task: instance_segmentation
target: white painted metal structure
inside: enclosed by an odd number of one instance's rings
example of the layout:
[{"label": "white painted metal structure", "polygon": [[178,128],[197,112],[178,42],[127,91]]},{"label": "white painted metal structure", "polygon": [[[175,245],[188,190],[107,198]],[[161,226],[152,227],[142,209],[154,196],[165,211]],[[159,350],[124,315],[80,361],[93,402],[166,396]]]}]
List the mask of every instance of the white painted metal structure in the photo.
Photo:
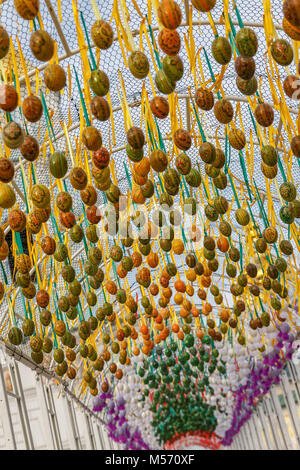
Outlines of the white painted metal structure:
[{"label": "white painted metal structure", "polygon": [[[8,355],[3,348],[1,352],[0,371],[0,449],[55,450],[120,450],[121,448],[108,437],[103,421],[83,402],[77,399],[64,383],[56,383],[42,368],[37,366],[34,371],[24,364],[26,357],[12,357],[12,350]],[[258,404],[252,417],[242,428],[240,432],[235,438],[230,450],[299,450],[300,443],[300,366],[291,363],[286,368],[281,377],[280,385],[273,386],[268,395]]]}]

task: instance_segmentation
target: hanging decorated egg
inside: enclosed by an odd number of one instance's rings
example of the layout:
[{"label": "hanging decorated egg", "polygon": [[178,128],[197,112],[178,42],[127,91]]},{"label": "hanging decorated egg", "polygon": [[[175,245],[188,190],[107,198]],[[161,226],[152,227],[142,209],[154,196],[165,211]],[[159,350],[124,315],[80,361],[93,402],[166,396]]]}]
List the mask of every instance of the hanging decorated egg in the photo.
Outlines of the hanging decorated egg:
[{"label": "hanging decorated egg", "polygon": [[12,327],[9,331],[8,335],[8,339],[10,343],[16,346],[20,345],[22,343],[23,339],[23,335],[21,330],[17,327]]},{"label": "hanging decorated egg", "polygon": [[59,179],[63,178],[66,174],[68,169],[68,165],[67,160],[64,153],[58,151],[53,153],[50,157],[49,162],[50,171],[53,176],[58,179]]},{"label": "hanging decorated egg", "polygon": [[92,205],[96,204],[97,200],[97,193],[94,187],[90,185],[87,185],[86,188],[80,191],[80,196],[83,203],[88,206],[92,206]]},{"label": "hanging decorated egg", "polygon": [[264,176],[269,179],[273,179],[277,176],[278,172],[278,166],[276,165],[273,166],[265,165],[263,161],[261,164],[261,170]]},{"label": "hanging decorated egg", "polygon": [[274,113],[273,109],[269,104],[265,103],[260,103],[256,108],[254,114],[257,121],[260,125],[264,127],[268,127],[272,125],[274,120]]},{"label": "hanging decorated egg", "polygon": [[227,38],[217,36],[219,37],[216,37],[212,44],[212,53],[215,60],[215,61],[221,65],[225,65],[229,63],[231,59],[232,55],[232,49],[230,44]]},{"label": "hanging decorated egg", "polygon": [[151,100],[150,105],[150,107],[152,112],[154,116],[160,119],[165,119],[169,114],[169,104],[167,100],[164,97],[160,96],[156,96]]},{"label": "hanging decorated egg", "polygon": [[291,46],[287,40],[283,39],[276,39],[271,45],[271,53],[273,58],[279,65],[286,66],[290,65],[292,63],[294,55],[293,50]]},{"label": "hanging decorated egg", "polygon": [[28,20],[33,20],[37,15],[39,11],[39,0],[31,0],[30,2],[27,0],[14,0],[14,5],[17,12],[23,19]]},{"label": "hanging decorated egg", "polygon": [[279,216],[282,222],[288,225],[292,224],[294,221],[294,217],[291,208],[288,206],[282,206],[279,212]]},{"label": "hanging decorated egg", "polygon": [[214,105],[214,96],[212,92],[203,88],[198,88],[195,93],[195,101],[198,107],[204,111],[208,111],[212,109]]},{"label": "hanging decorated egg", "polygon": [[46,62],[50,61],[54,53],[54,42],[48,32],[44,30],[37,30],[32,33],[30,40],[30,48],[32,52],[36,59],[42,62]]},{"label": "hanging decorated egg", "polygon": [[70,182],[74,189],[81,190],[85,189],[87,185],[87,176],[85,171],[80,167],[73,167],[70,172],[69,177]]},{"label": "hanging decorated egg", "polygon": [[232,120],[234,112],[232,105],[229,100],[225,99],[220,99],[222,100],[217,101],[214,107],[214,113],[216,118],[220,123],[224,124],[228,124]]},{"label": "hanging decorated egg", "polygon": [[256,65],[254,59],[251,57],[244,57],[242,55],[238,56],[235,62],[235,69],[237,74],[241,79],[246,80],[250,80],[254,75],[256,69]]},{"label": "hanging decorated egg", "polygon": [[171,82],[175,82],[180,81],[182,77],[184,72],[184,68],[183,63],[181,59],[178,55],[174,56],[166,56],[163,61],[162,68],[163,66],[163,70],[167,76],[171,81]]},{"label": "hanging decorated egg", "polygon": [[229,141],[232,147],[238,150],[242,150],[245,147],[246,143],[246,139],[244,133],[239,129],[233,129],[231,130],[230,130],[228,138],[229,138]]},{"label": "hanging decorated egg", "polygon": [[270,226],[265,229],[264,228],[263,234],[262,234],[265,241],[270,244],[275,243],[277,243],[276,242],[278,238],[278,234],[277,229],[271,226]]},{"label": "hanging decorated egg", "polygon": [[99,210],[94,204],[93,206],[89,206],[86,211],[86,215],[88,220],[91,224],[98,224],[102,218]]},{"label": "hanging decorated egg", "polygon": [[110,85],[108,77],[104,71],[96,69],[98,70],[92,70],[91,76],[89,80],[89,83],[92,91],[98,96],[104,96],[108,93]]},{"label": "hanging decorated egg", "polygon": [[252,29],[243,27],[245,28],[240,29],[236,35],[235,39],[235,43],[238,50],[240,54],[244,57],[254,57],[258,49],[258,41],[257,37],[255,33]]},{"label": "hanging decorated egg", "polygon": [[248,225],[250,221],[250,217],[248,212],[244,209],[240,208],[235,211],[235,218],[238,224],[242,226],[246,226]]},{"label": "hanging decorated egg", "polygon": [[298,1],[296,0],[285,0],[283,4],[283,10],[284,18],[288,21],[294,26],[296,27],[300,27],[300,6]]},{"label": "hanging decorated egg", "polygon": [[111,112],[110,107],[108,103],[104,98],[100,96],[95,96],[91,101],[90,108],[91,106],[91,111],[94,117],[100,121],[106,121],[109,119]]},{"label": "hanging decorated egg", "polygon": [[47,187],[43,185],[39,184],[34,184],[31,189],[30,196],[31,199],[34,206],[38,208],[45,208],[49,206],[50,202],[50,193]]},{"label": "hanging decorated egg", "polygon": [[94,43],[99,49],[106,50],[111,47],[111,46],[113,42],[113,31],[109,23],[106,22],[102,20],[96,20],[93,24],[91,30],[91,36]]},{"label": "hanging decorated egg", "polygon": [[292,139],[291,143],[291,147],[293,154],[295,157],[300,158],[300,136],[298,135],[297,135]]},{"label": "hanging decorated egg", "polygon": [[8,220],[9,225],[11,229],[12,230],[16,232],[21,232],[25,229],[26,225],[26,217],[24,213],[19,209],[15,209],[9,213]]},{"label": "hanging decorated egg", "polygon": [[25,135],[23,142],[19,149],[23,157],[28,161],[32,162],[36,160],[38,158],[39,154],[39,145],[37,141],[33,136],[29,135]]},{"label": "hanging decorated egg", "polygon": [[109,164],[110,159],[110,155],[108,151],[105,147],[101,147],[100,149],[94,152],[92,157],[93,163],[98,169],[102,169],[106,168]]},{"label": "hanging decorated egg", "polygon": [[71,228],[75,225],[76,221],[75,217],[73,212],[61,212],[59,215],[62,226],[66,228]]},{"label": "hanging decorated egg", "polygon": [[56,243],[54,239],[48,236],[47,236],[43,238],[41,242],[41,247],[45,254],[50,255],[54,254],[54,253],[56,249]]},{"label": "hanging decorated egg", "polygon": [[292,202],[296,198],[297,194],[296,189],[293,183],[291,182],[284,182],[280,187],[280,194],[283,199],[288,202]]},{"label": "hanging decorated egg", "polygon": [[203,12],[208,12],[212,10],[216,4],[216,0],[191,0],[192,2],[192,4],[198,11]]},{"label": "hanging decorated egg", "polygon": [[238,76],[236,79],[236,83],[237,87],[241,93],[247,96],[251,96],[251,95],[255,94],[258,88],[258,83],[256,77],[254,76],[250,79],[249,80],[245,80],[241,78]]},{"label": "hanging decorated egg", "polygon": [[10,148],[11,149],[15,149],[21,146],[24,140],[24,133],[20,125],[13,121],[9,121],[3,128],[3,140],[6,146]]},{"label": "hanging decorated egg", "polygon": [[261,156],[264,163],[269,166],[274,166],[277,164],[278,160],[278,155],[276,149],[270,145],[266,145],[262,148],[261,152]]},{"label": "hanging decorated egg", "polygon": [[140,128],[136,127],[131,127],[128,131],[126,137],[127,137],[127,141],[131,148],[135,149],[136,150],[140,149],[144,146],[145,142],[145,137],[143,132]]},{"label": "hanging decorated egg", "polygon": [[51,64],[46,67],[46,68],[44,72],[44,80],[45,84],[50,91],[57,92],[61,90],[65,87],[66,83],[66,75],[64,70],[60,65],[56,64]]},{"label": "hanging decorated egg", "polygon": [[194,168],[192,168],[190,172],[186,175],[186,182],[192,187],[196,188],[200,186],[202,179],[200,174],[198,170]]},{"label": "hanging decorated egg", "polygon": [[38,234],[40,231],[42,227],[42,225],[40,221],[36,216],[34,212],[30,212],[27,217],[27,230],[32,234]]},{"label": "hanging decorated egg", "polygon": [[226,157],[224,152],[221,149],[217,148],[216,151],[216,156],[212,163],[213,166],[219,169],[221,169],[225,164]]},{"label": "hanging decorated egg", "polygon": [[163,52],[169,56],[176,56],[180,50],[181,45],[181,41],[179,33],[175,30],[172,30],[164,28],[159,32],[158,41],[158,43],[160,48]]},{"label": "hanging decorated egg", "polygon": [[128,61],[128,65],[131,72],[134,77],[140,79],[145,79],[147,76],[149,72],[149,62],[147,57],[143,52],[139,51],[135,51],[131,53],[131,54]]},{"label": "hanging decorated egg", "polygon": [[0,25],[0,59],[3,59],[7,54],[9,49],[10,43],[9,36],[7,32],[3,27],[4,26]]},{"label": "hanging decorated egg", "polygon": [[0,181],[3,183],[8,183],[12,181],[14,176],[15,172],[14,166],[10,159],[6,158],[0,158]]},{"label": "hanging decorated egg", "polygon": [[166,28],[172,30],[176,29],[180,25],[182,18],[182,13],[180,8],[178,4],[173,0],[163,0],[159,5],[157,10],[158,18],[161,24]]},{"label": "hanging decorated egg", "polygon": [[189,157],[184,153],[181,153],[180,155],[176,157],[175,164],[177,169],[179,173],[183,175],[187,175],[191,170],[191,161]]},{"label": "hanging decorated egg", "polygon": [[18,104],[18,95],[16,91],[15,87],[9,84],[4,84],[0,86],[0,107],[3,111],[7,112],[11,112],[15,110]]},{"label": "hanging decorated egg", "polygon": [[0,184],[0,207],[4,209],[7,209],[13,207],[16,201],[16,197],[15,193],[13,189],[9,184],[1,183]]},{"label": "hanging decorated egg", "polygon": [[216,158],[216,150],[214,146],[214,145],[209,142],[204,142],[199,148],[199,153],[200,157],[204,162],[209,164],[214,162]]},{"label": "hanging decorated egg", "polygon": [[51,207],[49,206],[47,207],[42,209],[36,208],[34,208],[32,213],[33,215],[37,220],[40,224],[47,222],[49,220],[51,213]]},{"label": "hanging decorated egg", "polygon": [[174,134],[173,139],[175,146],[184,151],[186,151],[190,149],[192,143],[190,133],[187,131],[183,129],[178,129]]},{"label": "hanging decorated egg", "polygon": [[30,122],[36,122],[40,120],[42,116],[43,112],[43,108],[41,100],[36,96],[32,95],[29,96],[23,100],[22,106],[22,110],[25,118]]},{"label": "hanging decorated egg", "polygon": [[300,41],[300,27],[293,26],[286,18],[283,18],[282,25],[284,32],[292,39],[296,41]]},{"label": "hanging decorated egg", "polygon": [[91,151],[95,151],[100,149],[102,145],[102,138],[101,134],[99,130],[92,126],[88,126],[83,130],[82,137],[83,144],[85,145],[87,149]]},{"label": "hanging decorated egg", "polygon": [[167,156],[165,152],[159,149],[157,149],[152,152],[150,156],[150,164],[153,169],[157,172],[162,172],[167,168],[168,164],[168,160]]},{"label": "hanging decorated egg", "polygon": [[175,90],[176,86],[176,82],[173,82],[167,75],[163,69],[160,69],[155,75],[155,82],[158,89],[161,93],[168,95],[172,93]]}]

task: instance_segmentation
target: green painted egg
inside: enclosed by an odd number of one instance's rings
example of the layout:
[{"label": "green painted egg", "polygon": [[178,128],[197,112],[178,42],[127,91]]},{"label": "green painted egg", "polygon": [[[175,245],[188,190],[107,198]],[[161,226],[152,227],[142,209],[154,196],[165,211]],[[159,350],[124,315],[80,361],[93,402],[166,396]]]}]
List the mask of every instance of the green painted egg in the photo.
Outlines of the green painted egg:
[{"label": "green painted egg", "polygon": [[198,170],[194,168],[191,169],[191,170],[185,178],[187,183],[192,187],[196,188],[200,186],[202,181],[201,176]]},{"label": "green painted egg", "polygon": [[50,310],[44,309],[42,310],[41,310],[39,315],[40,321],[40,323],[44,326],[49,326],[51,322],[51,318],[52,318]]},{"label": "green painted egg", "polygon": [[32,187],[30,195],[33,205],[38,208],[42,209],[48,207],[50,203],[50,193],[47,187],[43,185],[39,184],[34,184]]},{"label": "green painted egg", "polygon": [[9,331],[8,335],[8,339],[10,343],[16,346],[20,345],[22,343],[23,339],[23,335],[21,330],[17,327],[12,327]]},{"label": "green painted egg", "polygon": [[279,65],[286,66],[290,65],[292,63],[294,56],[293,50],[290,44],[287,40],[283,39],[277,39],[272,43],[271,48],[271,53],[273,58]]},{"label": "green painted egg", "polygon": [[239,77],[236,78],[236,84],[238,89],[243,95],[250,96],[256,93],[256,92],[258,88],[258,84],[257,80],[255,76],[254,75],[251,79],[247,80],[245,80]]},{"label": "green painted egg", "polygon": [[262,149],[261,152],[261,156],[264,163],[269,166],[274,166],[277,164],[278,160],[278,155],[276,150],[273,146],[269,145],[265,145]]},{"label": "green painted egg", "polygon": [[93,70],[90,77],[89,84],[92,91],[98,96],[104,96],[108,93],[110,85],[108,77],[104,71],[100,70]]},{"label": "green painted egg", "polygon": [[144,155],[144,152],[142,148],[136,149],[135,149],[128,144],[127,144],[126,148],[126,152],[129,159],[135,162],[138,162],[142,160]]},{"label": "green painted egg", "polygon": [[288,206],[282,206],[279,212],[279,216],[282,222],[289,225],[293,223],[294,221],[294,217],[291,208]]},{"label": "green painted egg", "polygon": [[289,205],[290,207],[294,218],[299,219],[300,217],[300,201],[298,200],[293,200]]},{"label": "green painted egg", "polygon": [[226,198],[222,196],[218,196],[214,198],[213,203],[214,206],[218,213],[224,215],[227,211],[229,207],[229,206],[228,202]]},{"label": "green painted egg", "polygon": [[129,58],[128,63],[129,68],[132,74],[135,78],[142,79],[146,78],[149,72],[149,62],[147,57],[143,52],[139,51],[136,51],[132,52]]},{"label": "green painted egg", "polygon": [[226,221],[222,221],[219,226],[219,230],[220,232],[223,236],[228,237],[231,235],[232,231],[231,225],[227,222]]},{"label": "green painted egg", "polygon": [[156,73],[155,78],[155,82],[158,89],[161,93],[168,95],[172,93],[175,90],[176,86],[176,82],[173,82],[167,75],[163,69],[161,69]]},{"label": "green painted egg", "polygon": [[122,248],[116,245],[114,245],[110,250],[110,256],[112,260],[116,262],[120,262],[121,261],[123,256],[123,252]]},{"label": "green painted egg", "polygon": [[280,194],[283,199],[288,202],[291,202],[296,199],[297,194],[296,189],[293,183],[291,182],[284,182],[280,187]]},{"label": "green painted egg", "polygon": [[50,171],[53,176],[58,179],[59,179],[63,178],[66,174],[68,169],[68,165],[67,160],[64,153],[62,152],[55,152],[50,156],[49,163]]},{"label": "green painted egg", "polygon": [[182,153],[176,157],[175,164],[176,168],[179,173],[183,175],[187,175],[191,170],[191,162],[190,158],[184,153]]},{"label": "green painted egg", "polygon": [[76,224],[70,229],[69,234],[69,235],[71,239],[74,243],[79,243],[83,240],[84,236],[84,232],[81,226]]},{"label": "green painted egg", "polygon": [[221,65],[225,65],[229,63],[231,59],[232,55],[232,49],[230,43],[227,38],[223,37],[216,37],[213,42],[212,45],[212,53],[215,60],[215,61]]},{"label": "green painted egg", "polygon": [[41,364],[42,363],[44,358],[43,356],[43,352],[41,351],[36,352],[32,351],[31,353],[31,357],[33,361],[37,364]]},{"label": "green painted egg", "polygon": [[223,171],[221,171],[219,175],[213,179],[213,183],[217,189],[223,190],[227,187],[227,183],[228,183],[227,177]]},{"label": "green painted egg", "polygon": [[80,282],[76,279],[73,280],[73,281],[69,283],[69,291],[75,296],[79,296],[82,290]]},{"label": "green painted egg", "polygon": [[96,242],[100,239],[99,238],[97,231],[97,226],[95,225],[89,225],[86,229],[86,236],[89,242],[90,241],[92,243],[98,243]]},{"label": "green painted egg", "polygon": [[54,253],[54,257],[58,262],[62,262],[66,260],[68,256],[68,251],[66,245],[60,242],[56,243],[56,249]]},{"label": "green painted egg", "polygon": [[239,30],[235,38],[235,42],[238,50],[240,54],[244,57],[253,57],[256,53],[258,49],[258,41],[257,37],[255,33],[252,29],[248,28],[241,28],[243,29]]},{"label": "green painted egg", "polygon": [[102,254],[101,250],[97,247],[92,247],[88,249],[88,253],[87,254],[88,260],[91,264],[99,266],[98,265],[101,263],[102,259]]},{"label": "green painted egg", "polygon": [[162,68],[163,66],[163,70],[171,82],[176,82],[180,80],[183,77],[184,69],[183,63],[180,57],[178,55],[176,56],[166,56],[163,61]]},{"label": "green painted egg", "polygon": [[280,249],[284,255],[289,256],[294,252],[292,244],[289,240],[282,240],[280,243]]},{"label": "green painted egg", "polygon": [[212,164],[205,164],[205,172],[209,177],[214,179],[217,178],[220,174],[220,169],[216,167]]},{"label": "green painted egg", "polygon": [[34,333],[35,329],[35,325],[33,321],[34,320],[28,319],[24,319],[22,324],[22,328],[24,336],[30,336]]},{"label": "green painted egg", "polygon": [[208,219],[209,220],[213,222],[217,220],[219,216],[218,212],[217,211],[213,205],[209,204],[205,206],[205,214]]},{"label": "green painted egg", "polygon": [[239,225],[243,226],[247,226],[248,225],[250,221],[250,217],[248,212],[244,209],[240,208],[236,210],[235,214],[235,218]]}]

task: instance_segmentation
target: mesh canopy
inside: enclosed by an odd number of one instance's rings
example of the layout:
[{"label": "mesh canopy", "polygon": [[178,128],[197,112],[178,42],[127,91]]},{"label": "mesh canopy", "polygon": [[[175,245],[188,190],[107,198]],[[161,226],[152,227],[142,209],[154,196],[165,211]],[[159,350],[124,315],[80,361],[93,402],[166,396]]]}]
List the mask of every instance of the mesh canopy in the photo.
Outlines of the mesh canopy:
[{"label": "mesh canopy", "polygon": [[[43,91],[48,109],[51,113],[54,133],[57,139],[52,144],[56,149],[68,153],[68,164],[71,169],[72,161],[62,126],[64,122],[68,125],[70,140],[75,152],[82,124],[80,95],[75,76],[76,70],[81,88],[89,72],[84,69],[79,47],[72,0],[61,1],[61,20],[59,24],[65,39],[65,46],[45,2],[40,1],[40,14],[44,28],[56,42],[59,63],[69,75],[67,85],[63,93],[48,92],[41,80],[45,66],[35,59],[29,47],[29,39],[33,25],[16,15],[13,1],[6,1],[1,6],[1,20],[14,44],[21,88],[21,100],[28,95],[17,44],[16,36],[20,39],[33,93]],[[269,184],[260,169],[261,159],[261,146],[258,140],[249,101],[237,88],[234,60],[230,61],[222,80],[221,91],[234,105],[236,127],[240,128],[242,122],[248,146],[241,154],[228,146],[229,159],[227,163],[236,185],[241,206],[247,199],[251,206],[256,222],[263,231],[264,226],[255,194],[254,180],[268,212],[266,195],[271,193],[273,208],[281,238],[289,238],[288,226],[281,223],[277,215],[282,205],[275,183]],[[127,172],[128,162],[126,151],[126,121],[120,99],[121,84],[119,72],[121,70],[133,124],[141,127],[141,81],[135,78],[124,64],[124,59],[117,36],[108,51],[100,51],[99,68],[105,71],[110,81],[110,94],[115,132],[115,142],[111,120],[93,123],[102,133],[103,145],[110,148],[120,192],[126,195],[131,188]],[[194,115],[190,97],[195,94],[195,82],[191,67],[191,58],[184,43],[190,44],[190,28],[193,28],[194,51],[201,59],[202,71],[208,86],[212,85],[210,64],[213,64],[214,78],[219,79],[222,69],[214,60],[211,49],[214,34],[207,15],[200,15],[195,9],[189,10],[189,2],[179,2],[183,13],[183,21],[179,29],[182,43],[180,55],[184,65],[184,75],[176,88],[180,110],[180,128],[192,130],[196,136],[193,147],[188,151],[193,167],[199,165],[201,176],[205,177],[205,164],[199,157],[199,145],[201,138]],[[262,0],[247,2],[239,0],[238,4],[239,12],[245,26],[251,27],[257,35],[259,48],[255,59],[260,98],[274,106],[274,101],[267,72],[268,64],[268,47],[264,24],[264,9]],[[284,167],[297,187],[299,183],[299,161],[289,153],[289,131],[281,121],[281,104],[276,104],[273,128],[262,131],[265,142],[277,143]],[[28,132],[37,138],[41,146],[47,141],[39,158],[34,164],[34,172],[39,183],[52,188],[54,201],[59,190],[49,172],[49,157],[51,153],[47,123],[44,115],[37,124],[27,123]],[[0,306],[0,319],[1,335],[5,340],[11,324],[10,306],[13,301],[17,325],[21,325],[26,303],[15,283],[10,296],[5,296]],[[154,54],[144,36],[140,40],[140,27],[142,19],[133,2],[127,0],[126,4],[128,13],[128,22],[137,46],[142,41],[143,50],[149,59],[151,76],[154,77],[157,65],[150,59]],[[11,150],[11,158],[15,164],[16,172],[14,180],[18,206],[26,212],[25,194],[26,188],[21,169],[29,180],[32,176],[29,163],[20,159],[20,150]],[[199,115],[202,127],[208,140],[215,143],[217,137],[223,150],[227,149],[226,126],[220,125],[213,112],[203,113],[199,110]],[[48,286],[51,276],[56,285],[52,287],[55,303],[65,291],[65,283],[59,275],[60,268],[47,258],[39,264],[39,276]],[[232,307],[233,301],[230,291],[231,281],[224,272],[224,256],[220,254],[218,270],[213,275],[213,283],[222,288],[225,303]],[[70,258],[87,294],[89,287],[84,276],[80,277],[85,258],[85,246],[69,241]],[[79,191],[74,190],[68,178],[64,178],[64,189],[72,194],[74,214],[77,220],[81,219],[84,228],[87,224]],[[170,118],[159,122],[159,127],[170,161],[174,162],[175,156]],[[91,1],[77,0],[77,11],[83,14],[86,28],[89,33],[95,20],[95,13]],[[282,29],[282,0],[272,0],[273,20],[279,37],[290,40]],[[224,6],[222,1],[218,1],[211,14],[216,26],[219,36],[225,36]],[[102,17],[106,22],[112,19],[114,4],[113,0],[97,2]],[[85,318],[105,301],[103,290],[99,289],[97,293],[97,306],[90,308],[83,296],[82,307]],[[141,291],[134,272],[127,274],[127,281],[133,295],[140,299]],[[233,221],[232,245],[239,247],[245,235],[240,226]],[[8,260],[1,262],[7,277],[0,271],[1,281],[5,281],[8,288],[14,282]],[[148,29],[149,0],[138,0],[138,7]],[[280,82],[284,80],[287,74],[296,75],[297,54],[295,60],[287,69],[279,66]],[[221,194],[232,204],[232,211],[238,208],[232,188],[229,184]],[[298,110],[297,102],[285,97],[292,121],[297,122]],[[155,44],[158,43],[159,27],[156,16],[152,12],[151,25]],[[229,9],[234,30],[238,31],[240,27],[234,6],[230,0]],[[149,75],[145,80],[145,87],[151,100],[154,94]],[[24,123],[21,113],[17,108],[11,115],[13,120]],[[47,224],[48,235],[58,237],[51,220]],[[179,273],[184,275],[183,257],[177,256]],[[1,225],[6,228],[8,211],[3,209]],[[60,13],[57,3],[53,0],[52,6],[55,16],[59,19]],[[209,230],[217,233],[218,222],[209,222]],[[28,337],[20,346],[30,355]],[[98,205],[105,203],[105,195],[98,190]],[[279,187],[284,181],[282,173],[279,169],[276,180]],[[197,82],[201,83],[202,79],[199,67],[195,67]],[[200,217],[204,214],[202,206],[196,222],[202,231]],[[32,305],[38,323],[39,310],[33,300]],[[274,79],[275,90],[280,103],[280,89]],[[209,198],[214,196],[212,184],[208,182]],[[68,240],[67,230],[61,229],[62,240]],[[77,321],[69,323],[71,330],[76,331],[78,324]],[[113,246],[114,241],[112,237],[107,238],[107,247]],[[213,296],[208,292],[207,300],[215,306]],[[5,116],[3,112],[0,117],[0,126],[5,124]],[[250,182],[251,194],[250,199],[245,178]],[[201,303],[195,294],[193,301],[197,306]],[[146,205],[149,215],[153,209],[147,201]],[[174,197],[175,203],[180,204],[180,195]],[[155,182],[159,189],[159,177],[155,175]],[[109,274],[114,279],[115,273],[111,268]],[[96,58],[96,47],[91,47]],[[163,54],[159,50],[158,55],[163,59]],[[147,130],[143,122],[143,129],[146,135]],[[115,24],[113,19],[112,26],[115,33]],[[154,245],[158,252],[158,241]],[[195,249],[191,243],[187,248]],[[83,378],[78,374],[79,383]],[[155,270],[151,274],[154,281]],[[243,170],[243,160],[246,164]]]}]

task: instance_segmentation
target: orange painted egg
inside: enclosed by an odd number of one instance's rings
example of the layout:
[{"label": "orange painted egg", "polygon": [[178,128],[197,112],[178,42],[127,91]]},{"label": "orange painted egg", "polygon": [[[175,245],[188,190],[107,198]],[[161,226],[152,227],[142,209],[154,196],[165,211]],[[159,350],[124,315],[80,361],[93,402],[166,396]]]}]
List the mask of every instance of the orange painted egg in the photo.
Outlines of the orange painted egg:
[{"label": "orange painted egg", "polygon": [[42,116],[43,112],[43,108],[41,100],[36,96],[32,95],[24,99],[22,105],[22,109],[24,116],[28,121],[32,122],[36,122],[40,120]]}]

